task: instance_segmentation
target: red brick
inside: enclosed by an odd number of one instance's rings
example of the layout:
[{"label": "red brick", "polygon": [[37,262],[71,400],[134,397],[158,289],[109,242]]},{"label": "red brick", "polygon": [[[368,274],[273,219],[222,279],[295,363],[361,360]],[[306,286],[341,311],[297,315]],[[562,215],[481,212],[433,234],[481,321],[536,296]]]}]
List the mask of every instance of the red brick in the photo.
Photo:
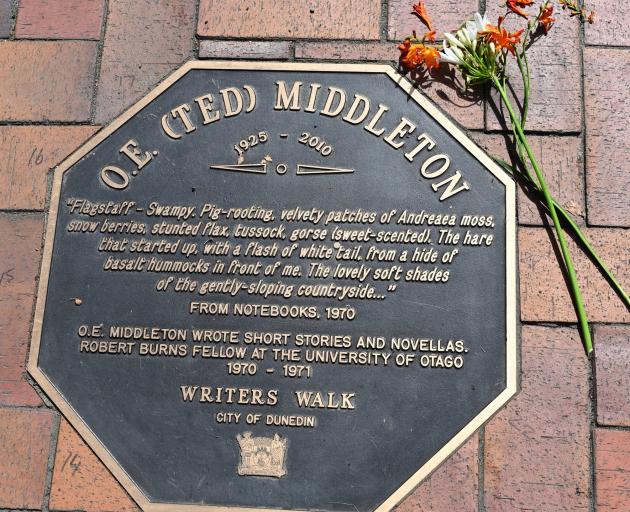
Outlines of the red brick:
[{"label": "red brick", "polygon": [[16,38],[81,39],[96,40],[100,39],[101,26],[103,15],[103,0],[20,0],[16,29]]},{"label": "red brick", "polygon": [[[465,21],[472,18],[474,13],[478,10],[478,0],[444,0],[437,2],[427,2],[427,11],[440,38],[444,32],[454,32]],[[401,40],[410,35],[415,30],[419,34],[424,33],[426,29],[417,16],[412,13],[412,5],[417,2],[409,0],[389,0],[388,7],[388,38],[395,40]]]},{"label": "red brick", "polygon": [[[557,255],[553,249],[549,232],[541,228],[521,228],[519,234],[521,316],[524,321],[549,321],[576,322],[576,316],[565,281],[561,273]],[[630,313],[610,286],[593,264],[581,250],[577,250],[573,242],[569,241],[571,251],[588,317],[591,322],[630,322]],[[623,229],[600,229],[592,228],[582,230],[599,255],[613,272],[626,291],[630,285],[630,267],[627,262],[630,252],[630,238]]]},{"label": "red brick", "polygon": [[281,38],[368,39],[378,39],[380,20],[380,0],[347,0],[343,2],[335,0],[323,0],[307,2],[300,0],[253,0],[246,2],[239,0],[201,0],[199,11],[198,35],[204,37]]},{"label": "red brick", "polygon": [[1,41],[0,49],[0,120],[15,121],[82,121],[89,120],[92,94],[93,77],[97,48],[96,43],[76,41],[60,42]]},{"label": "red brick", "polygon": [[630,115],[630,103],[627,98],[630,87],[630,50],[620,50],[587,48],[584,52],[585,83],[586,131],[587,138],[586,165],[588,220],[591,225],[613,225],[630,227],[630,216],[628,210],[630,203],[630,174],[627,169],[630,159],[630,131],[627,126]]},{"label": "red brick", "polygon": [[0,209],[18,209],[43,210],[45,202],[47,182],[46,177],[47,172],[59,163],[85,140],[96,131],[99,127],[87,126],[29,126],[0,126],[0,153],[6,157],[0,162]]},{"label": "red brick", "polygon": [[597,512],[628,512],[630,502],[630,431],[623,431],[596,429],[594,433],[595,459],[595,484],[596,506]]},{"label": "red brick", "polygon": [[53,421],[53,414],[48,410],[0,408],[0,483],[0,508],[17,509],[40,509],[43,502],[48,459]]},{"label": "red brick", "polygon": [[12,0],[0,0],[0,38],[8,38],[10,35],[13,23],[12,10]]},{"label": "red brick", "polygon": [[295,55],[297,59],[354,61],[386,61],[390,63],[397,62],[399,53],[396,45],[390,42],[385,43],[379,42],[296,42]]},{"label": "red brick", "polygon": [[[528,51],[531,73],[531,91],[529,113],[526,125],[527,129],[545,131],[568,131],[577,132],[581,131],[581,81],[579,26],[576,20],[563,16],[557,16],[558,21],[548,35],[540,38]],[[497,110],[499,103],[498,94],[493,90],[491,100],[486,111],[486,121],[488,129],[502,129],[500,119],[505,118],[509,122],[507,111],[503,114]],[[513,58],[509,73],[511,83],[519,99],[518,103],[512,100],[514,107],[522,102],[522,83],[518,67]],[[499,6],[499,2],[488,2],[489,19],[495,24],[497,17],[505,8]],[[523,28],[526,24],[523,19],[514,17],[513,21],[517,19],[518,27]],[[516,28],[514,23],[505,22],[507,27]],[[536,7],[528,9],[535,12]]]},{"label": "red brick", "polygon": [[597,417],[598,423],[604,425],[613,425],[630,426],[630,402],[629,398],[630,382],[630,326],[619,327],[605,326],[597,326],[595,333],[596,380]]},{"label": "red brick", "polygon": [[291,44],[287,41],[222,41],[202,40],[200,43],[199,58],[222,58],[245,59],[288,59],[291,55]]},{"label": "red brick", "polygon": [[153,0],[135,0],[131,2],[110,2],[102,59],[97,98],[96,117],[98,123],[106,123],[148,92],[163,78],[191,57],[193,52],[194,24],[197,0],[174,0],[167,2],[157,2]]},{"label": "red brick", "polygon": [[[575,221],[579,224],[584,224],[585,211],[584,206],[584,182],[582,148],[581,139],[577,137],[567,136],[538,136],[530,135],[528,139],[537,159],[541,166],[547,183],[552,194],[567,211],[571,213]],[[543,225],[542,209],[525,194],[522,187],[519,187],[518,200],[518,215],[519,223],[530,225]],[[491,155],[500,157],[509,162],[507,144],[510,139],[498,134],[492,135],[474,133],[470,135]]]},{"label": "red brick", "polygon": [[534,511],[572,512],[589,510],[590,405],[588,383],[588,361],[582,350],[578,333],[575,329],[525,326],[522,332],[522,390],[486,427],[484,470],[485,502],[487,512]]},{"label": "red brick", "polygon": [[26,355],[29,336],[29,330],[34,298],[36,277],[39,271],[43,224],[43,216],[21,216],[5,214],[0,216],[0,292],[0,404],[19,405],[39,405],[41,401],[33,389],[24,378]]},{"label": "red brick", "polygon": [[139,510],[135,504],[107,469],[66,420],[62,420],[59,433],[50,497],[50,510],[81,510],[87,512],[130,512]]},{"label": "red brick", "polygon": [[441,512],[451,510],[461,512],[471,512],[477,510],[478,491],[478,437],[475,435],[448,459],[426,480],[396,508],[397,512]]},{"label": "red brick", "polygon": [[630,34],[627,29],[630,24],[630,18],[628,9],[615,2],[611,2],[608,0],[591,0],[585,4],[589,10],[595,10],[596,14],[595,23],[591,24],[586,23],[584,27],[585,37],[586,44],[599,45],[630,46]]}]

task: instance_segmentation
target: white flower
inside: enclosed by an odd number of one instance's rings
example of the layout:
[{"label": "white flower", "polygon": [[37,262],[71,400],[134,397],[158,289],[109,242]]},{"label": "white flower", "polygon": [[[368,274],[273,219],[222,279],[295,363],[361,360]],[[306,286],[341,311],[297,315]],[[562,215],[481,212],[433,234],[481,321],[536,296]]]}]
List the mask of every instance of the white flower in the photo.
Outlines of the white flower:
[{"label": "white flower", "polygon": [[450,33],[446,32],[448,33],[444,33],[445,42],[448,41],[454,47],[466,48],[465,47],[463,43],[461,42],[454,36]]},{"label": "white flower", "polygon": [[449,47],[446,41],[444,41],[443,46],[443,50],[440,54],[440,59],[441,61],[453,64],[458,65],[462,64],[464,59],[464,54],[461,49],[456,46]]},{"label": "white flower", "polygon": [[485,12],[483,16],[479,13],[477,11],[474,15],[474,23],[477,30],[477,32],[483,31],[489,23],[489,22],[485,14]]},{"label": "white flower", "polygon": [[484,30],[488,24],[488,20],[484,14],[483,16],[477,12],[476,12],[473,19],[466,21],[458,32],[459,39],[466,44],[474,44],[477,38],[478,33]]}]

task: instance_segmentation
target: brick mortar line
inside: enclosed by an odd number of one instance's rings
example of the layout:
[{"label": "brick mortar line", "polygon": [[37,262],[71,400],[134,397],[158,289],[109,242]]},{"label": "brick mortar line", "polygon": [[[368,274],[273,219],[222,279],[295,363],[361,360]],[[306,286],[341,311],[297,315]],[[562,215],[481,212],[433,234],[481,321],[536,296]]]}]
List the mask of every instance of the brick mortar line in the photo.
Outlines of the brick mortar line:
[{"label": "brick mortar line", "polygon": [[[281,36],[233,36],[229,37],[223,36],[206,36],[200,35],[195,31],[196,38],[201,42],[205,41],[232,42],[236,41],[241,42],[280,42],[313,43],[356,43],[377,44],[390,43],[395,44],[399,42],[399,39],[384,39],[380,38],[373,39],[351,38],[335,38],[313,37],[306,37],[302,38]],[[379,33],[380,31],[380,17],[379,19]]]},{"label": "brick mortar line", "polygon": [[201,40],[197,35],[198,31],[200,11],[200,6],[201,0],[196,0],[195,5],[195,10],[193,18],[192,42],[192,57],[195,59],[199,59],[200,47]]},{"label": "brick mortar line", "polygon": [[596,424],[596,428],[602,430],[613,431],[630,432],[630,426],[620,425],[604,425]]},{"label": "brick mortar line", "polygon": [[[585,228],[589,230],[612,229],[630,230],[630,227],[626,226],[616,225],[589,225],[585,224],[580,228]],[[548,224],[537,224],[529,222],[518,223],[519,227],[544,228],[553,231],[553,227]],[[544,215],[549,222],[551,220],[547,214]],[[580,216],[578,216],[574,216],[577,218],[584,218]]]},{"label": "brick mortar line", "polygon": [[485,465],[485,425],[479,428],[478,433],[478,455],[477,459],[478,467],[478,489],[477,506],[478,512],[486,512],[485,501],[485,473],[484,469]]},{"label": "brick mortar line", "polygon": [[0,217],[7,216],[14,216],[16,215],[22,217],[30,217],[32,218],[37,217],[41,217],[46,211],[16,211],[4,210],[0,210]]},{"label": "brick mortar line", "polygon": [[18,38],[13,38],[12,41],[16,43],[39,42],[52,42],[56,43],[73,42],[89,42],[96,43],[100,41],[100,39],[78,38],[69,38],[65,37],[63,38],[41,37],[20,37]]},{"label": "brick mortar line", "polygon": [[[595,354],[594,351],[589,359],[588,372],[589,413],[589,465],[589,497],[590,512],[595,512],[595,470],[594,459],[595,455],[594,446],[594,428],[596,424],[596,384],[595,361]],[[593,326],[589,324],[589,330],[593,340],[594,338]]]},{"label": "brick mortar line", "polygon": [[40,512],[41,509],[10,509],[0,508],[0,512]]},{"label": "brick mortar line", "polygon": [[388,37],[388,28],[389,23],[388,16],[389,4],[389,0],[381,0],[381,6],[380,13],[379,26],[380,42],[386,42]]},{"label": "brick mortar line", "polygon": [[0,410],[5,410],[28,411],[42,411],[50,409],[53,413],[58,411],[53,407],[48,407],[43,405],[33,406],[27,405],[5,404],[0,403]]},{"label": "brick mortar line", "polygon": [[104,0],[103,5],[103,10],[101,24],[100,40],[98,40],[97,49],[96,61],[94,65],[94,75],[92,83],[92,98],[90,106],[90,113],[89,118],[92,124],[95,122],[98,97],[100,80],[100,76],[107,25],[107,21],[109,16],[109,0]]},{"label": "brick mortar line", "polygon": [[580,23],[578,26],[578,39],[579,65],[580,93],[581,97],[580,100],[581,116],[580,121],[582,133],[584,134],[581,140],[582,158],[582,163],[581,167],[583,172],[582,180],[583,184],[584,218],[585,225],[590,226],[589,220],[588,203],[588,186],[587,173],[588,171],[586,163],[587,159],[587,149],[586,114],[585,84],[584,61],[584,51],[585,39],[584,24]]},{"label": "brick mortar line", "polygon": [[[542,321],[524,320],[520,320],[520,323],[524,326],[535,326],[553,328],[573,327],[577,329],[577,319],[575,322],[555,321]],[[592,320],[588,323],[594,327],[616,327],[623,328],[630,327],[630,323],[615,321],[608,322],[602,321],[593,322]]]},{"label": "brick mortar line", "polygon": [[[589,387],[590,409],[589,447],[590,451],[589,464],[589,479],[590,493],[589,498],[590,508],[590,512],[596,512],[596,502],[595,498],[596,490],[596,482],[595,477],[596,473],[595,464],[595,455],[594,432],[597,425],[597,379],[595,351],[589,362]],[[589,328],[595,347],[597,342],[593,326],[589,324]]]},{"label": "brick mortar line", "polygon": [[[586,225],[584,226],[580,226],[581,228],[585,228],[592,232],[615,229],[616,230],[630,231],[630,226],[610,225]],[[522,227],[543,228],[553,233],[553,226],[549,224],[536,224],[528,223],[520,224],[518,225]]]},{"label": "brick mortar line", "polygon": [[33,121],[29,120],[17,121],[0,120],[0,127],[3,126],[92,126],[103,127],[99,124],[93,124],[90,120],[76,121],[61,121],[41,120]]},{"label": "brick mortar line", "polygon": [[619,50],[623,50],[627,51],[630,50],[630,46],[620,45],[603,44],[587,43],[585,41],[584,48],[595,49],[604,49]]},{"label": "brick mortar line", "polygon": [[591,425],[589,436],[589,447],[590,451],[589,464],[589,483],[591,490],[589,497],[589,512],[596,512],[596,503],[595,466],[595,443],[594,438],[595,426]]},{"label": "brick mortar line", "polygon": [[[564,131],[558,130],[550,130],[548,131],[532,129],[526,129],[525,132],[526,135],[538,136],[552,136],[573,137],[577,137],[581,135],[581,131],[568,130]],[[468,131],[482,131],[482,132],[490,135],[495,134],[506,134],[511,135],[513,131],[509,130],[489,128],[484,130],[475,129],[471,129]]]},{"label": "brick mortar line", "polygon": [[52,481],[59,434],[61,421],[61,415],[57,412],[55,415],[55,420],[53,424],[51,435],[51,439],[49,447],[49,454],[47,468],[47,473],[45,483],[44,494],[42,504],[42,512],[48,512],[49,510],[50,497],[52,486]]},{"label": "brick mortar line", "polygon": [[17,19],[19,7],[19,0],[11,0],[11,7],[10,11],[11,19],[11,24],[9,34],[9,40],[14,40],[17,27]]}]

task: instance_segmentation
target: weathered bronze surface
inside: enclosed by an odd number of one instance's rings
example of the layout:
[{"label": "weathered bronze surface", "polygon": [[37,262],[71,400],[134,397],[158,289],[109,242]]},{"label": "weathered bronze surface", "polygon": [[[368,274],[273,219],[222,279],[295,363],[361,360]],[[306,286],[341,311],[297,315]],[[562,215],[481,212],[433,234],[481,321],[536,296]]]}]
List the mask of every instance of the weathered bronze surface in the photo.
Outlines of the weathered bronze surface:
[{"label": "weathered bronze surface", "polygon": [[191,62],[70,157],[55,173],[29,371],[144,510],[211,510],[217,507],[367,511],[390,509],[516,392],[514,187],[510,179],[406,81],[387,66]]}]

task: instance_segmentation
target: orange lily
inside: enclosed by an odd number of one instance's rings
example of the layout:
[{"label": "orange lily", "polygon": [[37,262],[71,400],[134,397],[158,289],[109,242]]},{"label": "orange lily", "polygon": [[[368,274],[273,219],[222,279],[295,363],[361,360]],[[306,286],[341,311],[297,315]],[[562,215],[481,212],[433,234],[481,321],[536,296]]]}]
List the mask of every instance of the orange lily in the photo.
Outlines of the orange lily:
[{"label": "orange lily", "polygon": [[533,4],[533,0],[506,0],[506,6],[513,12],[522,17],[527,18],[528,14],[521,8]]},{"label": "orange lily", "polygon": [[548,3],[541,7],[541,12],[538,19],[541,27],[545,34],[547,34],[556,20],[551,16],[553,12],[553,6]]},{"label": "orange lily", "polygon": [[419,1],[417,5],[413,5],[413,12],[419,17],[421,21],[429,30],[429,31],[433,31],[432,24],[430,19],[427,13],[425,5],[423,1]]},{"label": "orange lily", "polygon": [[520,42],[520,36],[524,31],[523,29],[511,33],[501,26],[504,18],[499,16],[498,25],[494,26],[489,23],[484,30],[478,34],[488,43],[493,43],[498,51],[504,48],[514,55],[515,53],[515,45]]},{"label": "orange lily", "polygon": [[417,43],[412,44],[410,39],[407,38],[398,48],[401,53],[399,60],[401,66],[407,71],[411,71],[423,65],[428,69],[432,69],[439,66],[439,53],[436,48]]},{"label": "orange lily", "polygon": [[436,31],[434,30],[432,30],[424,34],[423,39],[425,41],[432,42],[433,44],[436,40]]}]

